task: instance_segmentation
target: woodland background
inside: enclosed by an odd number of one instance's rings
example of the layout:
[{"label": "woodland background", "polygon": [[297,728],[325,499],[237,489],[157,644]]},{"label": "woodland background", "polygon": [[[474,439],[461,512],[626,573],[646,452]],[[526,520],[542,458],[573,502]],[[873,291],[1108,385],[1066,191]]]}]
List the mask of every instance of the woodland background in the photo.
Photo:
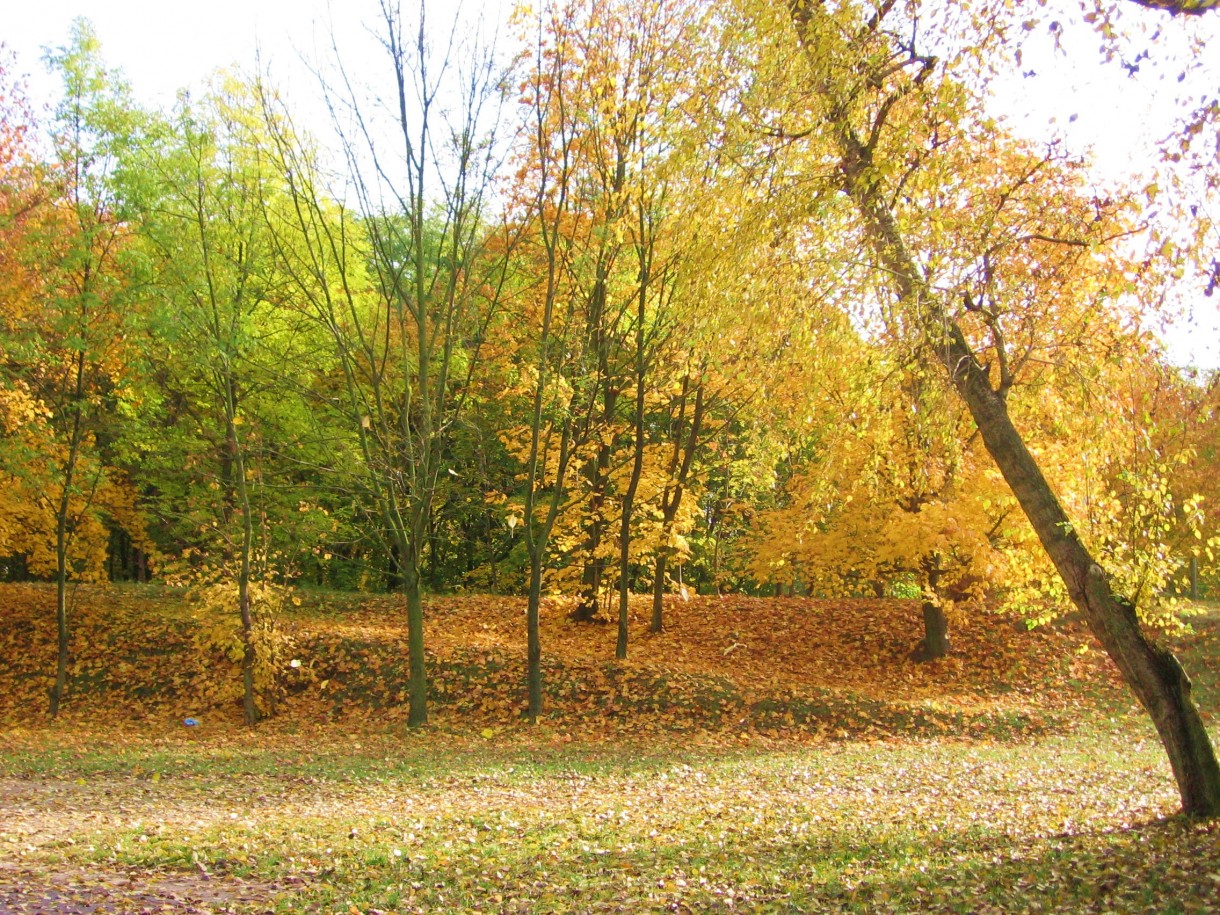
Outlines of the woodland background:
[{"label": "woodland background", "polygon": [[[384,85],[348,82],[340,49],[307,91],[330,111],[330,136],[312,136],[297,124],[292,99],[261,75],[218,74],[211,91],[158,111],[137,106],[84,20],[47,60],[64,84],[54,112],[33,112],[6,62],[0,94],[0,475],[0,551],[5,579],[55,581],[57,632],[52,714],[71,680],[72,582],[156,581],[184,589],[203,643],[240,659],[247,721],[269,712],[286,659],[276,615],[315,588],[404,594],[413,724],[425,720],[424,594],[526,594],[531,717],[541,710],[539,611],[544,593],[572,595],[571,619],[617,621],[617,657],[629,654],[631,593],[653,593],[649,630],[665,628],[664,595],[736,593],[918,599],[923,619],[910,632],[916,658],[942,656],[953,621],[998,611],[1033,624],[1057,617],[1077,595],[1065,587],[996,465],[955,366],[966,364],[1011,418],[1068,514],[1057,526],[1082,542],[1146,625],[1175,625],[1174,596],[1214,590],[1219,389],[1214,374],[1173,366],[1153,331],[1166,308],[1212,295],[1215,287],[1216,99],[1186,107],[1160,161],[1129,185],[1101,184],[1082,161],[1009,133],[984,110],[989,81],[1020,56],[1019,35],[1063,28],[983,4],[960,9],[843,4],[813,23],[805,6],[597,0],[520,17],[512,52],[473,29],[431,30],[387,3],[373,27],[386,58]],[[1156,48],[1125,43],[1119,7],[1085,11],[1107,54],[1135,67]]]},{"label": "woodland background", "polygon": [[[1158,336],[1169,314],[1215,307],[1220,108],[1196,18],[1217,15],[1210,1],[1089,3],[1062,19],[1041,4],[583,0],[519,14],[504,35],[385,1],[373,23],[384,78],[365,83],[337,43],[306,86],[234,71],[160,109],[139,105],[83,20],[46,59],[64,87],[54,110],[35,110],[9,56],[0,56],[0,790],[0,908],[16,912],[157,911],[1212,911],[1220,872],[1220,768],[1215,759],[1220,388],[1215,370],[1178,367]],[[1177,120],[1143,175],[1106,180],[1058,143],[1024,139],[988,112],[989,94],[1021,71],[1034,41],[1164,75]]]}]

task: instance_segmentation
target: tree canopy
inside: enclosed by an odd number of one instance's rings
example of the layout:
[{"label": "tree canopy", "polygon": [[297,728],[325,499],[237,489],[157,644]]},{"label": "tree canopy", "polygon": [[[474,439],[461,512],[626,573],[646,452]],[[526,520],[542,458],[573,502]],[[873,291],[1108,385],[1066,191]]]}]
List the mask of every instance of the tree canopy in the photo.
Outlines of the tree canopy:
[{"label": "tree canopy", "polygon": [[[1216,375],[1179,369],[1153,331],[1167,301],[1214,291],[1211,216],[1220,175],[1208,152],[1213,109],[1190,109],[1156,176],[1106,183],[1059,146],[1021,137],[991,115],[976,58],[1006,37],[1013,11],[979,2],[975,17],[897,4],[578,0],[517,17],[517,56],[384,0],[377,23],[385,82],[373,99],[349,78],[341,48],[317,74],[332,133],[305,130],[289,95],[267,76],[218,75],[211,91],[158,112],[137,105],[84,22],[49,60],[65,86],[54,116],[40,124],[7,70],[0,72],[0,475],[0,548],[8,577],[51,576],[59,583],[59,661],[51,708],[63,701],[70,642],[70,581],[149,576],[189,585],[215,621],[208,639],[241,661],[247,721],[274,709],[275,606],[304,585],[402,592],[410,636],[405,688],[414,725],[428,717],[422,597],[429,591],[493,590],[528,594],[529,717],[543,713],[539,602],[548,591],[574,595],[573,619],[616,621],[616,656],[629,655],[628,594],[654,592],[653,631],[663,629],[665,594],[745,592],[916,596],[925,604],[925,626],[911,633],[926,657],[941,655],[961,613],[1005,613],[1042,623],[1076,603],[1159,726],[1189,811],[1220,812],[1220,774],[1179,665],[1148,633],[1177,619],[1174,598],[1190,573],[1215,583]],[[1181,16],[1202,14],[1214,3],[1134,1]]]}]

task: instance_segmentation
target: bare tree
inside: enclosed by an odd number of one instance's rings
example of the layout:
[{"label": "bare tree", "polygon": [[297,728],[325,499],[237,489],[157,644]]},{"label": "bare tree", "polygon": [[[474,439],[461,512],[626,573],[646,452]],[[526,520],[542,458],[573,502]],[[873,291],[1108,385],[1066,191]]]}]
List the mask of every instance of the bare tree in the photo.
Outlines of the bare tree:
[{"label": "bare tree", "polygon": [[[493,45],[483,43],[456,14],[439,33],[432,28],[426,2],[407,17],[396,2],[382,0],[377,34],[392,92],[370,96],[351,74],[340,49],[335,46],[336,79],[323,81],[345,168],[335,188],[325,188],[318,159],[288,129],[272,98],[265,107],[278,135],[278,156],[291,193],[271,219],[278,228],[285,267],[331,340],[341,382],[330,404],[344,417],[361,453],[360,484],[381,522],[407,603],[410,726],[427,722],[421,562],[439,478],[450,470],[445,463],[446,446],[480,360],[483,332],[497,304],[507,270],[503,246],[491,251],[488,209],[500,151],[501,109],[505,80]],[[336,203],[346,194],[355,202],[349,207]]]}]

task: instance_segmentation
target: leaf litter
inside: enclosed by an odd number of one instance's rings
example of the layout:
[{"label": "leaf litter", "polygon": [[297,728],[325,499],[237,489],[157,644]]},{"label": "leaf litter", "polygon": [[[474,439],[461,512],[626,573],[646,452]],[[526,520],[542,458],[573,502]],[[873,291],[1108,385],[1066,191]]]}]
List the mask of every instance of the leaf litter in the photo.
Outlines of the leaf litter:
[{"label": "leaf litter", "polygon": [[[229,708],[193,708],[201,725],[185,729],[178,717],[191,698],[178,687],[143,691],[139,715],[124,706],[142,681],[76,697],[78,707],[55,724],[10,719],[1,748],[0,912],[232,911],[418,912],[839,911],[1215,912],[1220,876],[1220,831],[1172,816],[1178,802],[1162,751],[1079,631],[1068,627],[1023,633],[1001,618],[959,628],[950,662],[918,666],[903,657],[914,635],[903,606],[714,598],[671,616],[668,633],[637,636],[628,664],[606,659],[609,629],[567,624],[560,601],[548,607],[549,674],[582,682],[585,691],[553,692],[553,714],[534,728],[517,719],[509,645],[517,609],[510,599],[465,598],[434,602],[429,617],[433,670],[441,673],[433,726],[409,733],[373,675],[392,673],[399,631],[390,599],[363,600],[354,610],[315,606],[294,622],[304,642],[335,650],[303,659],[335,681],[325,691],[312,681],[263,726],[247,732]],[[670,708],[649,698],[660,676],[683,693],[716,682],[748,716],[726,722],[699,706]],[[114,630],[132,624],[140,603],[121,590],[90,631],[99,657],[134,648],[141,639]],[[839,701],[834,732],[816,719],[789,726],[757,710],[758,695],[778,703],[816,696],[827,710]],[[1215,628],[1205,619],[1187,648],[1209,651],[1198,678],[1205,715],[1214,721]],[[946,715],[940,729],[881,715],[912,703]],[[8,690],[22,662],[10,648],[0,669],[0,686]],[[462,694],[444,664],[462,667],[470,693]],[[180,656],[171,666],[188,684],[195,674]],[[1000,727],[1019,713],[1044,724]],[[172,626],[172,601],[160,616]]]}]

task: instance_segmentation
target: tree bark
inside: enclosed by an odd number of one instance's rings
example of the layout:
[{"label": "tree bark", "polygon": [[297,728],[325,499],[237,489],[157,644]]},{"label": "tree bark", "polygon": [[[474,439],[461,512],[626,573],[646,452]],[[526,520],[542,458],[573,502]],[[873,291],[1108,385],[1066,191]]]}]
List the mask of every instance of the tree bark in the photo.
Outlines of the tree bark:
[{"label": "tree bark", "polygon": [[238,437],[236,425],[239,399],[235,379],[226,372],[224,379],[227,447],[234,466],[236,483],[235,492],[241,514],[242,531],[237,584],[243,648],[242,668],[244,721],[247,726],[252,726],[258,722],[260,716],[255,697],[255,670],[257,654],[254,632],[254,621],[250,591],[254,542],[254,517],[246,477],[245,454]]},{"label": "tree bark", "polygon": [[[620,242],[606,241],[598,252],[595,278],[589,301],[587,333],[597,360],[597,381],[601,388],[603,398],[601,422],[603,426],[595,460],[591,461],[588,470],[591,488],[582,589],[570,618],[576,621],[587,622],[596,618],[600,610],[601,589],[606,565],[605,558],[598,555],[606,530],[604,514],[614,442],[605,437],[612,434],[617,412],[619,380],[611,378],[611,350],[615,344],[612,329],[615,320],[608,315],[609,305],[608,283],[619,252]],[[613,171],[605,186],[615,200],[621,200],[627,173],[626,150],[622,144],[617,144]],[[622,214],[621,204],[617,204],[608,215],[611,222]]]},{"label": "tree bark", "polygon": [[428,685],[425,658],[424,624],[419,570],[414,562],[409,562],[405,586],[407,601],[408,638],[409,698],[408,726],[414,728],[426,724],[428,719],[427,704]]},{"label": "tree bark", "polygon": [[925,596],[922,606],[922,613],[924,624],[924,638],[917,652],[917,658],[921,661],[935,660],[944,657],[949,651],[948,630],[948,621],[940,600],[939,585],[942,576],[937,557],[931,556],[924,562],[925,586]]},{"label": "tree bark", "polygon": [[[600,616],[600,601],[606,561],[599,553],[605,533],[606,524],[604,515],[612,450],[603,440],[598,446],[596,457],[590,464],[588,471],[591,487],[589,506],[589,521],[586,529],[585,562],[582,577],[582,588],[570,617],[576,622],[591,622]],[[618,394],[607,389],[603,410],[603,421],[608,429],[613,424]]]},{"label": "tree bark", "polygon": [[666,547],[662,547],[658,552],[655,562],[655,569],[653,587],[653,601],[650,625],[650,631],[654,633],[662,632],[664,627],[664,615],[663,604],[665,589],[665,579],[668,561],[668,552]]},{"label": "tree bark", "polygon": [[702,430],[706,407],[704,381],[701,376],[696,384],[695,400],[688,434],[682,429],[691,379],[688,374],[683,380],[680,409],[675,426],[674,445],[669,468],[669,480],[662,492],[662,543],[658,551],[654,578],[653,603],[650,631],[656,633],[663,631],[663,599],[665,591],[665,577],[669,559],[674,550],[669,544],[677,514],[681,504]]},{"label": "tree bark", "polygon": [[542,578],[541,562],[531,562],[531,568],[527,610],[527,719],[532,724],[536,723],[543,711],[543,679],[541,667],[540,609]]},{"label": "tree bark", "polygon": [[921,661],[934,660],[944,657],[948,652],[949,643],[948,638],[948,622],[943,608],[936,602],[927,599],[922,606],[925,634],[919,655]]},{"label": "tree bark", "polygon": [[71,429],[66,462],[56,512],[56,587],[57,653],[56,676],[49,694],[49,712],[51,719],[57,716],[67,689],[69,660],[70,632],[68,623],[67,590],[69,567],[69,546],[74,532],[70,531],[71,497],[84,436],[83,418],[85,383],[85,353],[81,349],[74,356],[74,385],[69,408],[72,412]]}]

